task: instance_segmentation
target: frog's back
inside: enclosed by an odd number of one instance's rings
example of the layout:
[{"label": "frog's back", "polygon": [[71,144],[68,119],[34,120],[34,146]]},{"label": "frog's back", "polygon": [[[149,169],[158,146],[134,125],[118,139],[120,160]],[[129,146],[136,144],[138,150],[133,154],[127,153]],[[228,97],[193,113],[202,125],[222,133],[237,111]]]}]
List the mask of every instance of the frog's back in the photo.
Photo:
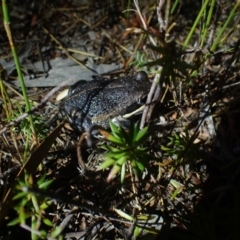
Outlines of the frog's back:
[{"label": "frog's back", "polygon": [[137,75],[134,77],[125,77],[114,80],[100,79],[87,82],[83,80],[79,82],[69,89],[69,95],[62,105],[64,109],[71,122],[77,125],[79,129],[88,129],[92,125],[97,124],[102,126],[106,126],[111,118],[128,113],[128,109],[132,109],[133,104],[137,105],[136,104],[137,100],[141,98],[143,95],[147,94],[150,88],[151,83],[147,79],[146,80],[147,76],[145,72],[142,79],[142,75]]}]

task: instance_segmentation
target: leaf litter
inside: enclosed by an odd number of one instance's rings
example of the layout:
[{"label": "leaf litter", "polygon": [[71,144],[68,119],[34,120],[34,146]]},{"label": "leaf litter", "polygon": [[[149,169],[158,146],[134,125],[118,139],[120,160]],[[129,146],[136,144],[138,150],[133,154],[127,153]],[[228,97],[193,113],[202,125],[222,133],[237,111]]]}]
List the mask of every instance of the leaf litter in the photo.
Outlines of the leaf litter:
[{"label": "leaf litter", "polygon": [[[233,206],[227,217],[233,217],[237,205],[233,203],[237,196],[239,180],[239,167],[238,160],[240,152],[239,129],[239,73],[239,42],[237,34],[232,34],[219,51],[212,55],[201,73],[182,82],[162,85],[161,98],[155,107],[149,124],[154,133],[146,146],[160,161],[151,160],[149,169],[145,170],[139,179],[140,183],[135,183],[130,174],[126,175],[124,184],[120,184],[118,176],[111,181],[107,182],[108,171],[96,171],[102,160],[103,151],[82,146],[84,159],[88,168],[88,175],[82,175],[79,167],[75,149],[78,135],[64,128],[55,140],[50,152],[46,154],[41,166],[35,175],[41,176],[45,171],[50,179],[54,179],[54,183],[46,194],[50,199],[54,199],[51,212],[46,212],[51,218],[54,227],[60,226],[64,238],[72,237],[78,239],[90,238],[103,236],[109,239],[130,239],[131,232],[137,229],[144,234],[162,233],[165,225],[169,226],[170,239],[185,230],[192,236],[202,235],[193,225],[201,226],[200,231],[204,232],[205,227],[209,224],[206,214],[216,222],[209,231],[209,235],[222,225],[223,236],[213,233],[221,239],[228,235],[223,217],[229,206]],[[69,2],[59,1],[52,3],[45,1],[29,5],[25,3],[20,7],[18,1],[10,1],[11,11],[11,23],[27,87],[36,104],[40,103],[45,91],[69,78],[89,80],[94,76],[103,74],[118,76],[128,67],[128,60],[135,54],[134,50],[139,40],[139,33],[143,32],[138,19],[131,12],[126,24],[122,19],[127,17],[121,13],[125,9],[120,2],[103,4],[99,0],[93,4],[76,1]],[[17,172],[10,169],[19,166],[23,169],[22,156],[26,138],[20,133],[15,133],[11,130],[1,137],[0,186],[1,200],[5,197],[7,191],[15,180]],[[18,83],[7,40],[2,37],[1,60],[4,81],[18,91]],[[37,115],[43,116],[44,120],[50,119],[57,110],[53,95],[48,105],[38,111]],[[141,11],[153,16],[153,20],[149,24],[152,28],[151,32],[156,33],[156,13],[150,10],[151,1],[141,1]],[[179,25],[185,26],[190,19],[183,14],[188,5],[184,5],[179,14]],[[176,27],[175,40],[182,42],[186,33],[186,28],[182,32]],[[8,95],[13,99],[19,97],[7,86]],[[192,63],[190,58],[199,59],[186,53],[184,61]],[[46,126],[49,132],[60,123],[56,121],[50,126]],[[8,234],[8,227],[1,231],[1,235]],[[146,47],[144,40],[138,49]],[[2,111],[2,119],[6,119],[6,112]],[[149,77],[154,79],[154,73],[150,72]],[[129,216],[134,217],[134,221],[128,220]],[[35,146],[35,152],[40,146]],[[48,32],[44,31],[42,27],[46,28]],[[153,34],[153,38],[160,37]],[[103,140],[99,139],[97,145]],[[4,121],[0,124],[4,127]]]}]

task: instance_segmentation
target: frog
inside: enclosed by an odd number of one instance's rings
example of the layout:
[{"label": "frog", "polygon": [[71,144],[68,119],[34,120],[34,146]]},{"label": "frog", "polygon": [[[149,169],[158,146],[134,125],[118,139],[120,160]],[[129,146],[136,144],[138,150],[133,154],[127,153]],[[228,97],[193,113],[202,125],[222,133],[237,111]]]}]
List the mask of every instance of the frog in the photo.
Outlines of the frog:
[{"label": "frog", "polygon": [[125,119],[120,117],[135,110],[139,107],[140,101],[143,97],[147,95],[151,87],[151,83],[148,79],[147,72],[141,71],[131,76],[125,76],[115,79],[110,80],[103,77],[98,77],[90,81],[80,80],[69,88],[67,97],[60,103],[60,112],[62,116],[65,116],[71,127],[81,132],[85,132],[94,125],[105,128],[109,128],[109,120],[119,117],[120,121],[118,121],[120,125]]}]

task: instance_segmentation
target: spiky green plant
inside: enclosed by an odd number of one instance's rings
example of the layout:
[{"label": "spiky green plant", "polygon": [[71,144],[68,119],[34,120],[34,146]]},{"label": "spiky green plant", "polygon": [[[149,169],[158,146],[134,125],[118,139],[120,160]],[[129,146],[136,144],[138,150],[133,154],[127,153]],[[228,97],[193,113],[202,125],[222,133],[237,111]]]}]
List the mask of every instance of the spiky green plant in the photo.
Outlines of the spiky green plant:
[{"label": "spiky green plant", "polygon": [[111,143],[111,145],[103,145],[102,148],[106,149],[108,152],[104,154],[104,159],[103,163],[99,166],[98,170],[102,170],[112,166],[112,168],[108,176],[108,180],[112,179],[114,175],[121,171],[121,182],[123,182],[125,177],[127,163],[129,162],[129,167],[132,168],[135,175],[138,176],[139,172],[144,170],[148,166],[149,160],[154,157],[150,154],[149,154],[147,149],[141,146],[147,139],[149,136],[148,126],[141,130],[140,131],[137,124],[131,125],[128,132],[120,126],[116,126],[114,123],[110,122],[110,126],[112,134],[104,130],[100,130],[101,134],[105,137],[105,139]]}]

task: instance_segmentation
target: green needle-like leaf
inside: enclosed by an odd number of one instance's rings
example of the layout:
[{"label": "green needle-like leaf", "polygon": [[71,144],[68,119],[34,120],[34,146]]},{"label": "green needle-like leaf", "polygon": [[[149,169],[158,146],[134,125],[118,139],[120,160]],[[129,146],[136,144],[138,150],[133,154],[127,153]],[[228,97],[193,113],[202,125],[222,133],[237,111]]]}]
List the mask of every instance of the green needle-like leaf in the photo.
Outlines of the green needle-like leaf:
[{"label": "green needle-like leaf", "polygon": [[36,212],[39,212],[40,209],[38,203],[37,199],[35,195],[32,195],[31,198],[34,208]]},{"label": "green needle-like leaf", "polygon": [[44,175],[38,179],[37,184],[38,186],[44,182],[46,177],[46,175]]},{"label": "green needle-like leaf", "polygon": [[53,224],[50,220],[45,218],[44,220],[43,218],[43,222],[48,226],[52,227],[53,225]]},{"label": "green needle-like leaf", "polygon": [[121,210],[114,208],[114,211],[121,217],[129,221],[133,221],[134,219],[134,218]]},{"label": "green needle-like leaf", "polygon": [[116,159],[120,159],[121,158],[127,154],[125,150],[120,150],[117,152],[110,152],[106,153],[104,157],[108,157]]},{"label": "green needle-like leaf", "polygon": [[138,132],[136,137],[135,139],[135,143],[137,143],[139,145],[143,143],[145,140],[146,142],[146,138],[148,138],[148,127],[143,128],[140,132]]},{"label": "green needle-like leaf", "polygon": [[108,183],[119,171],[120,171],[121,167],[122,166],[116,165],[114,165],[109,174],[107,178]]},{"label": "green needle-like leaf", "polygon": [[108,168],[110,166],[115,164],[117,162],[115,160],[111,159],[107,159],[103,162],[102,163],[98,168],[97,170],[102,170]]},{"label": "green needle-like leaf", "polygon": [[122,145],[120,144],[122,144],[122,140],[117,136],[115,134],[115,136],[106,131],[102,130],[99,130],[100,132],[104,137],[106,139],[111,142],[118,144]]},{"label": "green needle-like leaf", "polygon": [[109,123],[111,130],[114,134],[119,134],[120,132],[119,133],[119,128],[111,121],[109,121]]},{"label": "green needle-like leaf", "polygon": [[125,167],[126,163],[125,162],[122,166],[121,171],[121,176],[120,180],[121,178],[121,183],[123,183],[125,178],[125,169],[126,171]]},{"label": "green needle-like leaf", "polygon": [[13,197],[13,200],[16,200],[24,197],[28,194],[25,192],[21,192],[17,194]]},{"label": "green needle-like leaf", "polygon": [[143,164],[139,161],[136,161],[136,164],[139,170],[143,171],[145,168]]},{"label": "green needle-like leaf", "polygon": [[38,186],[40,190],[41,189],[47,189],[53,181],[54,180],[49,180],[47,181],[46,181],[42,183]]}]

